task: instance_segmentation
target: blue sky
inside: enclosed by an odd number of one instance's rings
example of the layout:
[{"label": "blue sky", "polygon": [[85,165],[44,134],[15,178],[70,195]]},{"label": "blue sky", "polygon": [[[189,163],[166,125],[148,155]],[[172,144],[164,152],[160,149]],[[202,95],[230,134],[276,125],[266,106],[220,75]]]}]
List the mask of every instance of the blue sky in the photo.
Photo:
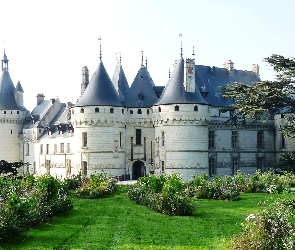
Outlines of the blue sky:
[{"label": "blue sky", "polygon": [[222,68],[224,60],[231,59],[235,64],[235,69],[250,70],[253,63],[258,63],[260,67],[260,75],[263,80],[273,78],[273,73],[262,59],[273,54],[278,54],[288,57],[294,57],[295,37],[294,33],[295,21],[294,17],[295,1],[291,0],[186,0],[177,1],[173,0],[65,0],[61,1],[13,0],[0,0],[1,19],[0,28],[0,39],[2,50],[5,46],[9,62],[10,74],[14,83],[20,80],[24,90],[24,98],[25,106],[30,110],[35,106],[37,93],[43,93],[46,99],[59,97],[62,102],[75,102],[80,94],[81,70],[84,65],[88,66],[91,77],[99,62],[99,44],[98,37],[102,37],[102,60],[111,78],[115,68],[117,55],[121,52],[123,68],[130,86],[141,64],[141,51],[144,50],[144,59],[148,58],[148,70],[156,85],[166,85],[168,78],[168,73],[172,66],[174,60],[180,58],[180,41],[179,34],[183,35],[182,39],[184,57],[191,57],[193,45],[195,49],[196,64],[217,66]]}]

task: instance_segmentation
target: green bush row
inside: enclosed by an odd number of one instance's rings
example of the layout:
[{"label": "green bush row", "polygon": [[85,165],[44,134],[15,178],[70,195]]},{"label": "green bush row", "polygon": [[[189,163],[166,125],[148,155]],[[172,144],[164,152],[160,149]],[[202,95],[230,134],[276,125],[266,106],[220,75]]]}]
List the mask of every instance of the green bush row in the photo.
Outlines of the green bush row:
[{"label": "green bush row", "polygon": [[137,203],[146,206],[155,211],[161,213],[169,215],[191,215],[193,211],[192,206],[184,192],[185,188],[185,184],[180,178],[179,174],[173,174],[169,176],[167,175],[154,176],[156,175],[151,175],[147,177],[142,177],[138,179],[137,183],[128,187],[127,192],[127,197]]},{"label": "green bush row", "polygon": [[7,237],[17,235],[43,221],[47,218],[57,213],[66,211],[72,209],[73,205],[68,195],[68,190],[63,182],[49,175],[43,175],[35,178],[32,174],[19,179],[0,177],[0,240],[1,240]]}]

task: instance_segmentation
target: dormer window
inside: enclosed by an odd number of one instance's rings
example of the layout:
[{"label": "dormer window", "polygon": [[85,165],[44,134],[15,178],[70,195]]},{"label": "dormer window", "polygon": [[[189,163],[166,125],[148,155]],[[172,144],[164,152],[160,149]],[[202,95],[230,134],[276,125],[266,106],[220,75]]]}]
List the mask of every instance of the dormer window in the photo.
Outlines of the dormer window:
[{"label": "dormer window", "polygon": [[175,107],[175,111],[179,111],[179,106],[177,104]]},{"label": "dormer window", "polygon": [[194,107],[194,111],[198,111],[198,106],[196,104]]},{"label": "dormer window", "polygon": [[114,108],[110,108],[110,113],[114,113]]},{"label": "dormer window", "polygon": [[80,110],[80,113],[84,113],[84,109],[82,107]]},{"label": "dormer window", "polygon": [[95,113],[99,113],[99,108],[96,107],[95,109]]}]

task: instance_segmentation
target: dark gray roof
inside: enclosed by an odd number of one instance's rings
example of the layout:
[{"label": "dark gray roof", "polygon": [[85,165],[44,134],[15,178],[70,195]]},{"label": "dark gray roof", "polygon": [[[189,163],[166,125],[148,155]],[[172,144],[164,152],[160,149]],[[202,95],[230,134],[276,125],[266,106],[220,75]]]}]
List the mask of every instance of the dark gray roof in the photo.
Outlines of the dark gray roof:
[{"label": "dark gray roof", "polygon": [[18,81],[16,86],[15,90],[20,92],[24,92],[22,87],[20,83],[20,81]]},{"label": "dark gray roof", "polygon": [[89,83],[83,94],[75,105],[79,107],[86,106],[123,106],[118,94],[102,62],[100,62],[95,73],[94,74]]},{"label": "dark gray roof", "polygon": [[196,65],[195,67],[196,77],[195,75],[196,83],[198,89],[205,92],[209,92],[205,100],[213,106],[227,106],[231,105],[234,101],[223,98],[219,91],[221,87],[226,87],[227,84],[235,82],[239,82],[251,86],[253,82],[261,81],[260,79],[254,72],[250,71],[236,70],[234,69],[232,77],[228,72],[227,69],[223,68],[213,67],[201,65]]},{"label": "dark gray roof", "polygon": [[187,104],[191,103],[202,104],[208,104],[204,99],[201,94],[197,88],[196,89],[195,93],[189,93],[185,91],[184,84],[184,61],[182,57],[177,63],[167,84],[159,100],[155,105],[178,104]]},{"label": "dark gray roof", "polygon": [[129,89],[129,86],[124,72],[122,66],[120,62],[118,62],[116,66],[114,74],[113,73],[112,81],[114,85],[121,100],[123,101],[125,96],[127,93]]},{"label": "dark gray roof", "polygon": [[144,65],[142,65],[137,74],[125,98],[124,102],[126,107],[131,107],[135,108],[140,107],[147,108],[153,106],[158,99],[158,98],[154,89],[154,84],[152,79],[147,69]]},{"label": "dark gray roof", "polygon": [[3,70],[0,77],[0,110],[21,110],[26,111],[26,109],[24,107],[20,106],[18,106],[14,96],[15,87],[14,86],[8,71],[7,70]]}]

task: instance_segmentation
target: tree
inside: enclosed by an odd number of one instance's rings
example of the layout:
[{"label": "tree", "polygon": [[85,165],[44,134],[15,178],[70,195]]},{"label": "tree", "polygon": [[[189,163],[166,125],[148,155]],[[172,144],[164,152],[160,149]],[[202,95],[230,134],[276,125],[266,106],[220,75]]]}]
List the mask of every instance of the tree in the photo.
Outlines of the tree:
[{"label": "tree", "polygon": [[11,174],[15,176],[19,172],[16,170],[25,164],[22,162],[16,162],[10,163],[4,160],[1,160],[0,163],[0,175],[3,174]]},{"label": "tree", "polygon": [[288,114],[284,124],[281,129],[285,136],[295,136],[295,118],[294,114],[295,100],[294,96],[295,92],[295,87],[294,83],[295,77],[295,58],[288,58],[278,55],[272,55],[264,60],[271,65],[276,73],[276,80],[272,81],[266,81],[254,82],[252,86],[251,86],[236,82],[230,84],[226,87],[221,89],[221,92],[224,97],[229,99],[233,99],[235,103],[231,106],[236,112],[241,114],[246,118],[254,120],[262,119],[264,120],[269,119],[270,116],[280,112]]},{"label": "tree", "polygon": [[275,167],[276,170],[281,172],[282,171],[291,173],[295,174],[295,152],[291,152],[289,153],[285,153],[281,154],[281,156],[278,162]]}]

